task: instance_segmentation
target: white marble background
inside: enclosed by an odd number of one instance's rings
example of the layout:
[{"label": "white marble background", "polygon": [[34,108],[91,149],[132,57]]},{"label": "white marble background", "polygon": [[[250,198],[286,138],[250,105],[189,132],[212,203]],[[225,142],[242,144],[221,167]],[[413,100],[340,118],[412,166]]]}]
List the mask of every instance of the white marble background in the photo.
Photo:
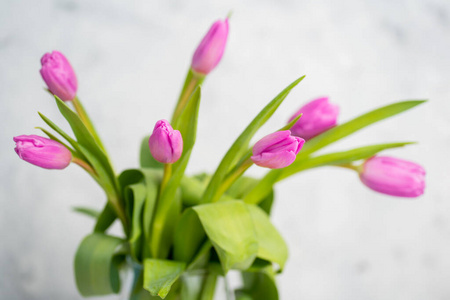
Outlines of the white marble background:
[{"label": "white marble background", "polygon": [[[307,74],[307,78],[293,92],[259,136],[283,124],[302,103],[316,96],[327,95],[341,107],[341,122],[373,108],[402,99],[431,99],[426,105],[367,129],[335,145],[329,149],[345,149],[366,144],[390,141],[419,141],[418,145],[386,153],[422,163],[428,171],[426,195],[416,200],[398,199],[374,193],[363,186],[351,171],[329,168],[319,169],[291,178],[277,187],[278,197],[273,219],[290,246],[290,260],[279,280],[282,299],[450,300],[450,164],[448,159],[450,144],[450,2],[446,0],[347,0],[343,1],[305,0],[194,1],[46,0],[0,0],[0,15],[0,299],[80,299],[75,286],[72,267],[74,253],[80,241],[93,227],[92,221],[70,211],[74,205],[103,206],[104,197],[100,189],[75,165],[62,172],[39,169],[19,160],[13,150],[12,136],[37,133],[33,128],[43,124],[35,111],[41,111],[59,124],[64,124],[38,73],[40,56],[56,48],[68,56],[78,75],[80,96],[94,120],[119,170],[137,166],[139,139],[151,130],[157,119],[169,117],[196,44],[213,21],[233,10],[229,43],[223,61],[205,82],[197,145],[188,171],[213,170],[229,145],[264,104],[298,76]],[[252,169],[251,174],[260,175],[262,170]]]}]

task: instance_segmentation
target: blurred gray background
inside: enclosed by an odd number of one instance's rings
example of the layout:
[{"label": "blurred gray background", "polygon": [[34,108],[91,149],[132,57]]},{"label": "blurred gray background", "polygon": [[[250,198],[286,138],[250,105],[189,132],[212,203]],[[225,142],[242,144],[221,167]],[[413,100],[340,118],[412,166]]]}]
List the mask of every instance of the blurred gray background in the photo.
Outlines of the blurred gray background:
[{"label": "blurred gray background", "polygon": [[[44,84],[39,74],[40,58],[44,53],[56,49],[62,51],[70,60],[78,75],[79,95],[99,130],[118,171],[137,166],[139,144],[142,137],[150,132],[158,119],[169,118],[196,45],[214,20],[224,17],[232,10],[229,41],[223,61],[204,83],[198,139],[189,168],[190,173],[213,170],[228,147],[255,114],[285,86],[304,73],[308,76],[292,93],[267,125],[258,134],[258,138],[281,126],[305,101],[324,95],[341,106],[341,123],[373,108],[399,100],[430,99],[427,104],[364,130],[322,151],[341,150],[373,143],[396,141],[416,141],[420,144],[384,153],[422,163],[427,171],[427,188],[424,197],[411,200],[399,199],[375,193],[363,186],[352,171],[332,168],[316,169],[291,178],[277,186],[277,199],[273,220],[286,239],[290,249],[290,258],[284,273],[279,278],[282,299],[374,299],[397,300],[450,299],[450,177],[448,156],[450,145],[450,3],[446,0],[365,0],[325,1],[311,0],[187,1],[1,0],[0,8],[0,299],[78,299],[72,268],[74,253],[80,241],[92,229],[93,221],[70,211],[72,206],[82,205],[100,208],[105,200],[102,192],[80,168],[72,166],[63,171],[50,171],[31,166],[16,156],[12,136],[39,133],[33,127],[44,125],[35,111],[40,111],[68,130],[51,97],[43,90]],[[259,176],[265,171],[253,167],[249,173]]]}]

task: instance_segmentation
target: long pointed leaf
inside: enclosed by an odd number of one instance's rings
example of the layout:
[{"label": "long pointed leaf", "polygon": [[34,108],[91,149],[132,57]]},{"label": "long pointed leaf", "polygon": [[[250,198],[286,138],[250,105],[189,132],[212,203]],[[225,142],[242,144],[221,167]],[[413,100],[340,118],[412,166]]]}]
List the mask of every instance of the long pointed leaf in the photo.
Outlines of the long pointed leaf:
[{"label": "long pointed leaf", "polygon": [[281,104],[290,92],[305,76],[302,76],[287,87],[270,102],[252,121],[236,140],[225,155],[215,172],[202,198],[202,203],[214,202],[217,201],[220,195],[216,195],[216,192],[223,181],[227,173],[240,158],[241,154],[247,151],[248,146],[251,139],[260,127],[265,124],[267,120],[271,117],[276,110]]},{"label": "long pointed leaf", "polygon": [[98,144],[95,139],[77,114],[68,107],[63,101],[56,97],[55,98],[56,102],[61,114],[65,117],[73,131],[76,137],[79,144],[83,146],[97,158],[109,176],[112,182],[116,181],[115,173],[112,167],[106,154],[103,150]]},{"label": "long pointed leaf", "polygon": [[299,159],[309,155],[314,152],[361,129],[375,123],[410,109],[425,102],[425,100],[413,100],[409,101],[399,102],[382,107],[369,112],[343,124],[337,126],[329,130],[306,142],[298,158]]},{"label": "long pointed leaf", "polygon": [[100,214],[100,212],[94,209],[86,207],[76,206],[78,207],[73,207],[73,211],[91,217],[95,219],[97,219]]},{"label": "long pointed leaf", "polygon": [[413,143],[409,142],[401,142],[399,143],[391,143],[374,145],[356,148],[346,151],[327,154],[315,157],[308,158],[301,160],[297,160],[291,165],[283,169],[277,169],[269,171],[258,183],[244,198],[244,202],[256,204],[268,195],[272,190],[274,184],[279,181],[287,177],[308,169],[322,166],[331,165],[346,164],[355,161],[368,158],[384,150],[393,148],[402,147]]}]

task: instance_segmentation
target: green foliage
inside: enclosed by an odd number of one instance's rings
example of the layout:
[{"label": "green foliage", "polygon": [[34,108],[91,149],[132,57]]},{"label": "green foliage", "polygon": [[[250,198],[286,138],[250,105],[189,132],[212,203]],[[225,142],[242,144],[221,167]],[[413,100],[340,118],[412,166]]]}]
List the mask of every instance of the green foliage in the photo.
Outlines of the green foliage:
[{"label": "green foliage", "polygon": [[125,243],[122,239],[99,233],[94,233],[89,235],[83,240],[78,249],[75,257],[74,268],[77,287],[81,295],[85,297],[90,296],[94,296],[105,295],[113,293],[118,293],[120,289],[119,266],[124,260],[124,253],[120,251],[120,247]]},{"label": "green foliage", "polygon": [[258,250],[258,242],[251,215],[245,204],[240,201],[228,201],[224,202],[219,202],[211,204],[206,204],[193,207],[193,209],[197,214],[204,230],[215,249],[218,255],[225,273],[231,269],[245,270],[251,265],[256,257]]},{"label": "green foliage", "polygon": [[96,219],[97,219],[100,214],[100,212],[94,209],[86,207],[76,206],[78,207],[73,207],[73,211],[80,213],[93,218]]},{"label": "green foliage", "polygon": [[202,198],[202,203],[214,202],[218,200],[219,195],[216,194],[218,190],[229,170],[233,168],[237,162],[241,159],[243,154],[246,152],[251,139],[260,127],[265,124],[267,120],[271,117],[290,92],[305,76],[303,76],[292,83],[273,99],[252,121],[236,140],[225,155],[215,172]]},{"label": "green foliage", "polygon": [[98,217],[94,228],[94,232],[104,233],[113,223],[117,218],[117,216],[114,210],[111,205],[111,203],[107,202],[104,208]]},{"label": "green foliage", "polygon": [[246,205],[247,209],[250,213],[255,229],[256,236],[258,244],[258,248],[257,257],[268,261],[276,263],[283,269],[288,257],[288,251],[286,243],[277,230],[270,221],[269,217],[260,207],[253,205]]},{"label": "green foliage", "polygon": [[130,251],[131,255],[136,261],[141,262],[143,257],[149,255],[150,251],[148,244],[150,240],[150,230],[155,208],[160,178],[160,173],[152,169],[130,169],[123,171],[119,177],[119,183],[123,192],[126,206],[127,217],[131,222],[131,230],[129,240]]},{"label": "green foliage", "polygon": [[278,291],[275,280],[275,274],[272,267],[270,263],[262,261],[258,261],[247,271],[242,273],[244,285],[243,287],[235,292],[237,300],[257,300],[261,299],[268,300],[278,300],[279,298]]},{"label": "green foliage", "polygon": [[144,281],[143,285],[145,289],[149,291],[152,296],[158,296],[163,299],[167,296],[172,286],[178,279],[185,269],[186,265],[185,263],[171,260],[153,259],[145,259],[144,262]]},{"label": "green foliage", "polygon": [[171,166],[173,173],[168,182],[166,187],[161,191],[157,206],[153,224],[151,240],[151,252],[154,257],[163,258],[167,258],[173,239],[173,233],[176,222],[181,214],[181,195],[179,191],[179,187],[189,160],[192,149],[195,143],[199,109],[201,96],[199,86],[191,96],[188,103],[178,119],[174,127],[179,129],[183,137],[183,153],[180,159]]},{"label": "green foliage", "polygon": [[409,142],[400,142],[398,143],[391,143],[374,145],[357,148],[341,152],[337,152],[313,157],[308,157],[302,160],[297,160],[289,166],[283,169],[272,170],[263,177],[244,198],[245,203],[258,203],[268,195],[272,190],[275,183],[285,178],[305,170],[318,167],[347,164],[364,159],[367,159],[380,152],[387,149],[402,147],[413,143]]},{"label": "green foliage", "polygon": [[[83,117],[71,110],[65,102],[56,97],[56,103],[61,113],[69,124],[76,138],[71,137],[44,115],[40,114],[42,119],[66,140],[66,144],[46,129],[40,128],[49,138],[64,144],[72,153],[74,157],[86,163],[90,174],[106,192],[108,201],[101,212],[83,207],[73,208],[78,212],[96,219],[95,231],[81,242],[75,257],[75,275],[78,288],[82,296],[96,296],[120,292],[119,268],[127,254],[133,259],[135,276],[130,299],[135,300],[169,299],[175,300],[181,292],[183,299],[213,300],[217,277],[232,269],[240,270],[243,276],[243,287],[235,292],[238,300],[278,300],[278,293],[274,276],[277,271],[282,271],[288,257],[287,246],[280,234],[270,221],[269,216],[274,199],[273,187],[276,182],[305,170],[323,166],[347,165],[370,157],[384,150],[404,146],[411,143],[390,143],[367,146],[344,151],[313,156],[315,152],[370,125],[419,105],[425,101],[406,101],[396,103],[374,110],[333,128],[307,142],[293,164],[283,169],[272,170],[261,179],[246,177],[230,176],[230,170],[238,169],[251,154],[249,143],[255,134],[275,112],[290,92],[304,77],[299,78],[288,86],[263,108],[231,146],[223,158],[213,175],[186,177],[185,172],[195,143],[201,94],[200,85],[205,77],[189,71],[171,125],[182,133],[184,148],[181,158],[173,165],[165,165],[156,161],[148,149],[148,136],[143,139],[140,150],[140,169],[125,170],[117,177],[107,154],[80,103],[74,103],[83,113]],[[118,217],[123,222],[126,240],[111,236],[104,233]],[[302,116],[298,117],[279,130],[289,130]],[[200,276],[190,276],[200,271],[205,272]]]},{"label": "green foliage", "polygon": [[392,104],[373,110],[354,119],[345,123],[339,125],[313,138],[306,143],[305,144],[298,159],[305,157],[320,149],[356,132],[370,125],[385,119],[403,112],[412,108],[425,102],[425,100],[413,100],[409,101],[405,101]]}]

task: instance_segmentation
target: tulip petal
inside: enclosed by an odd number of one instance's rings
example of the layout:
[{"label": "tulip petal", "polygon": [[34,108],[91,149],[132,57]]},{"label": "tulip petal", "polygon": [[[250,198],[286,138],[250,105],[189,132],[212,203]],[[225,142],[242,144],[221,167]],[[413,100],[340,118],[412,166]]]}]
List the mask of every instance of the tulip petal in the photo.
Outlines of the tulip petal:
[{"label": "tulip petal", "polygon": [[255,156],[252,156],[251,159],[255,164],[259,166],[273,169],[277,169],[287,167],[295,161],[296,157],[295,153],[291,151],[284,151],[275,153],[265,152]]}]

